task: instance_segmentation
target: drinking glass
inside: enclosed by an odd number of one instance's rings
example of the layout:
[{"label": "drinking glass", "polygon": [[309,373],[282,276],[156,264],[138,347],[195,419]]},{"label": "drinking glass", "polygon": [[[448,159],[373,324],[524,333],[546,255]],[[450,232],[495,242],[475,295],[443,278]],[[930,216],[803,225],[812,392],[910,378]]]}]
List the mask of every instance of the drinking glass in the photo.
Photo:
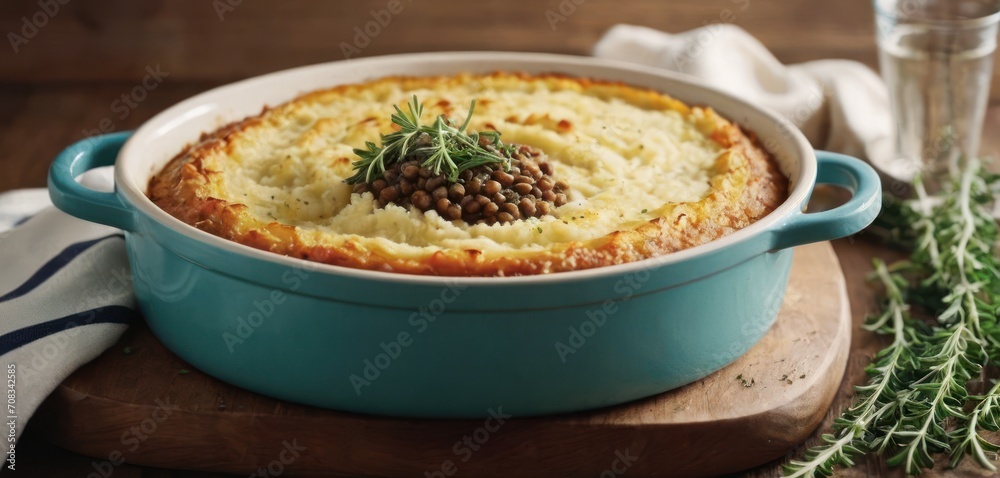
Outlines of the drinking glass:
[{"label": "drinking glass", "polygon": [[978,155],[982,128],[990,90],[1000,8],[1000,0],[874,0],[880,68],[888,88],[895,127],[895,160],[911,172],[919,172],[928,191],[933,192],[951,175],[960,169],[965,158]]}]

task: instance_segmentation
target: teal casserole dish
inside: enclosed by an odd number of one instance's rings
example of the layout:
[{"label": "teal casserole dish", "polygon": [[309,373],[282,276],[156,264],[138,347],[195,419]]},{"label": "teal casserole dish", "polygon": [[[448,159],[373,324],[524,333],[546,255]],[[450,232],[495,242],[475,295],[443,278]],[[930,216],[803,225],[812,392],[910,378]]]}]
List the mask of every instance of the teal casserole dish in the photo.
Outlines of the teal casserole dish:
[{"label": "teal casserole dish", "polygon": [[[137,300],[150,327],[164,344],[192,365],[220,379],[263,394],[312,405],[354,412],[419,417],[483,417],[498,409],[515,416],[568,412],[616,404],[667,391],[703,377],[735,360],[761,339],[774,321],[783,299],[794,246],[851,235],[872,222],[880,206],[880,183],[873,169],[855,158],[813,150],[800,132],[775,114],[668,72],[605,60],[545,54],[468,52],[395,55],[317,65],[265,75],[208,91],[162,112],[135,131],[91,138],[68,147],[53,163],[48,183],[54,204],[74,216],[124,230]],[[726,237],[689,249],[633,263],[545,275],[491,278],[417,276],[330,266],[266,252],[213,236],[168,215],[144,196],[149,177],[202,133],[315,89],[394,75],[442,75],[495,70],[558,73],[620,82],[662,91],[686,103],[708,106],[756,134],[777,160],[790,181],[789,198],[768,216]],[[852,191],[852,199],[835,209],[811,214],[803,210],[816,183],[834,184]],[[83,188],[73,179],[88,169],[114,164],[116,191],[104,194]]]}]

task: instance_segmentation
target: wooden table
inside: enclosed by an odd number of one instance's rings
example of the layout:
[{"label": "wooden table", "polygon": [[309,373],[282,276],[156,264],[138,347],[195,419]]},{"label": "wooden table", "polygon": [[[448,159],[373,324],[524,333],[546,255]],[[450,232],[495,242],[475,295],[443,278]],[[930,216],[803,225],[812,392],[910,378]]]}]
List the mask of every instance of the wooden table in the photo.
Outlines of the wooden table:
[{"label": "wooden table", "polygon": [[[371,19],[371,12],[388,8],[389,0],[342,2],[295,0],[281,2],[129,0],[111,0],[100,2],[71,2],[49,15],[34,1],[0,3],[0,32],[20,34],[16,52],[7,42],[0,49],[0,190],[44,186],[47,167],[60,148],[99,129],[122,130],[133,128],[169,105],[219,84],[277,69],[343,58],[342,42],[353,42],[359,28]],[[519,50],[587,54],[604,30],[616,23],[642,24],[668,31],[682,31],[730,17],[765,43],[785,63],[824,58],[852,58],[873,66],[876,61],[870,0],[846,0],[841,2],[734,0],[633,0],[574,0],[449,2],[426,0],[400,0],[403,9],[365,45],[357,56],[432,50]],[[822,430],[851,402],[852,386],[865,380],[863,368],[882,341],[858,326],[866,313],[874,310],[873,293],[863,282],[873,257],[893,254],[862,236],[834,242],[847,277],[855,325],[850,363],[842,388]],[[86,476],[95,471],[89,458],[66,452],[37,439],[30,423],[18,447],[18,471],[29,469],[39,476]],[[114,477],[195,477],[209,474],[147,469],[125,465],[114,470]],[[987,152],[1000,150],[1000,106],[989,109],[984,144]],[[883,476],[889,473],[873,458],[840,476]],[[137,98],[123,98],[158,68],[163,80]],[[968,462],[959,471],[931,472],[930,476],[989,476]],[[780,476],[779,462],[747,472],[749,477]],[[566,19],[551,26],[545,11],[561,12]],[[34,30],[24,26],[25,17],[45,25]],[[994,81],[993,100],[1000,99],[1000,81]],[[815,436],[806,445],[818,443]]]}]

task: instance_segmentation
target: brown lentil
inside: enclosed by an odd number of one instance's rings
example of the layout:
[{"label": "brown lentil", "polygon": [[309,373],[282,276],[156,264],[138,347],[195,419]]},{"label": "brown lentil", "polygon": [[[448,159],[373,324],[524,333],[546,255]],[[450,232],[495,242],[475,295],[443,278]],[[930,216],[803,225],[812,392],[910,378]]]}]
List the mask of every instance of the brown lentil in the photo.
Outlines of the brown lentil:
[{"label": "brown lentil", "polygon": [[522,214],[527,217],[535,217],[537,210],[535,201],[524,196],[519,203],[519,207]]},{"label": "brown lentil", "polygon": [[545,161],[541,151],[521,144],[510,162],[510,168],[505,172],[499,164],[482,165],[462,171],[454,184],[443,174],[435,174],[428,168],[421,165],[418,157],[391,165],[381,176],[370,183],[354,185],[353,192],[359,194],[369,192],[375,195],[378,208],[393,203],[405,207],[412,206],[421,211],[435,210],[446,220],[462,220],[469,224],[484,224],[509,223],[523,218],[540,217],[550,214],[556,208],[566,203],[568,186],[564,181],[558,181],[552,177],[554,170],[551,164]]},{"label": "brown lentil", "polygon": [[474,196],[466,196],[461,199],[461,205],[464,212],[468,214],[473,214],[477,213],[481,210],[481,206]]},{"label": "brown lentil", "polygon": [[492,217],[496,215],[500,207],[494,202],[490,202],[483,207],[483,215],[488,217]]},{"label": "brown lentil", "polygon": [[466,183],[472,179],[474,172],[470,169],[465,169],[467,170],[463,170],[459,177],[462,182],[466,182]]},{"label": "brown lentil", "polygon": [[536,182],[537,186],[540,190],[545,191],[551,190],[554,186],[554,183],[551,178],[547,177],[542,177]]},{"label": "brown lentil", "polygon": [[410,198],[412,204],[419,209],[425,211],[429,209],[431,205],[431,197],[426,191],[422,190],[414,191]]},{"label": "brown lentil", "polygon": [[484,191],[488,196],[492,196],[500,191],[502,187],[499,182],[493,180],[489,180],[485,186]]},{"label": "brown lentil", "polygon": [[448,190],[445,186],[440,186],[432,190],[432,196],[435,202],[439,202],[442,199],[446,199],[448,196]]},{"label": "brown lentil", "polygon": [[400,191],[397,186],[389,186],[382,189],[379,195],[379,199],[380,205],[384,207],[385,205],[398,199]]},{"label": "brown lentil", "polygon": [[535,203],[536,210],[538,215],[541,216],[548,215],[550,211],[550,202],[544,201],[539,201]]},{"label": "brown lentil", "polygon": [[426,190],[434,190],[442,186],[446,185],[448,179],[443,175],[439,175],[432,178],[429,178],[426,184]]},{"label": "brown lentil", "polygon": [[440,198],[435,203],[437,211],[443,215],[448,209],[452,203],[446,198]]},{"label": "brown lentil", "polygon": [[400,174],[398,170],[390,169],[385,171],[383,175],[384,180],[389,184],[393,184],[397,183]]},{"label": "brown lentil", "polygon": [[501,206],[501,210],[510,214],[513,216],[515,215],[519,215],[518,208],[516,204],[512,203],[505,203]]},{"label": "brown lentil", "polygon": [[416,164],[409,163],[403,168],[402,173],[404,178],[411,181],[415,179],[419,176],[420,168]]},{"label": "brown lentil", "polygon": [[533,162],[525,162],[522,169],[522,174],[526,172],[528,173],[528,175],[537,180],[542,178],[542,172],[538,164],[532,161]]},{"label": "brown lentil", "polygon": [[466,185],[466,190],[470,193],[474,195],[479,193],[482,187],[482,181],[477,177],[470,180]]},{"label": "brown lentil", "polygon": [[517,183],[513,185],[513,190],[519,194],[523,196],[531,193],[533,188],[532,184],[526,183]]},{"label": "brown lentil", "polygon": [[508,187],[512,184],[514,180],[514,176],[506,172],[502,171],[498,171],[493,175],[502,187]]},{"label": "brown lentil", "polygon": [[414,186],[411,182],[406,180],[402,180],[398,185],[400,192],[403,196],[407,196],[412,194],[414,190]]}]

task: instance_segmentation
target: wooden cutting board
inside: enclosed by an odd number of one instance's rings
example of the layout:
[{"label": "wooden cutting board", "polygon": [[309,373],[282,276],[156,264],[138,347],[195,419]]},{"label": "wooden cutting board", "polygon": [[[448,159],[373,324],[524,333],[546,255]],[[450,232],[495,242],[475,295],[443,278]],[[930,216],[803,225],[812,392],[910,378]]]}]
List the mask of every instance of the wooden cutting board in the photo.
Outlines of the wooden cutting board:
[{"label": "wooden cutting board", "polygon": [[569,476],[677,476],[714,475],[742,470],[773,460],[809,436],[827,412],[842,379],[849,350],[851,321],[844,279],[831,245],[823,243],[797,248],[785,301],[777,322],[759,344],[735,363],[704,379],[671,392],[616,407],[583,413],[535,418],[500,417],[492,420],[419,420],[366,416],[313,408],[265,397],[231,386],[199,372],[165,349],[144,325],[133,326],[117,345],[61,383],[33,420],[51,442],[75,452],[95,457],[98,470],[122,461],[155,467],[293,476],[330,475],[394,477],[501,476],[538,477]]}]

